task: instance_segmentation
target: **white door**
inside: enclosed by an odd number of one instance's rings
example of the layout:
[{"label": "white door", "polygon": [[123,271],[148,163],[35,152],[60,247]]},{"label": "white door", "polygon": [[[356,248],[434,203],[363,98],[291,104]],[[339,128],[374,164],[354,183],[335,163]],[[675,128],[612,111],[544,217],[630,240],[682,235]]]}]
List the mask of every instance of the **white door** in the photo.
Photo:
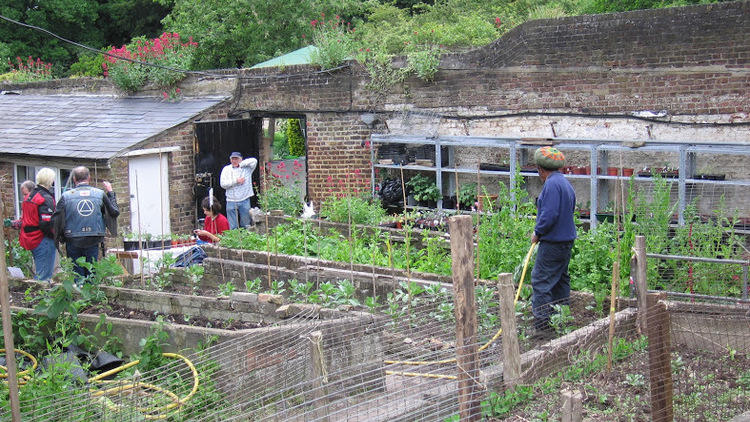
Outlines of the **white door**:
[{"label": "white door", "polygon": [[131,232],[136,233],[158,235],[170,233],[168,171],[167,154],[135,156],[129,159],[129,177],[131,221]]}]

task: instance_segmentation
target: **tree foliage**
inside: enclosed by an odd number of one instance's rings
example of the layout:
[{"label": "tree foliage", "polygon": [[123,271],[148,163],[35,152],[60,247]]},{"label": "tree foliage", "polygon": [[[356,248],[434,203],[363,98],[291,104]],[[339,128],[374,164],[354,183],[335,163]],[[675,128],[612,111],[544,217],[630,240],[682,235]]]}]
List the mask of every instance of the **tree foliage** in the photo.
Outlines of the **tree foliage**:
[{"label": "tree foliage", "polygon": [[192,0],[175,0],[173,10],[163,21],[166,30],[192,36],[200,45],[194,65],[198,69],[215,68],[228,68],[242,66],[251,66],[280,54],[302,47],[312,32],[310,22],[321,17],[321,13],[337,15],[349,19],[363,14],[363,7],[361,2],[354,0],[326,0],[304,1],[292,4],[280,1],[256,0],[241,0],[230,2],[223,0],[206,0],[199,2]]},{"label": "tree foliage", "polygon": [[[67,39],[99,49],[108,45],[120,45],[127,42],[136,35],[158,35],[161,26],[160,21],[168,10],[165,6],[157,4],[150,0],[4,0],[0,5],[0,14],[20,22],[46,29]],[[19,26],[2,20],[0,26],[0,59],[33,56],[54,64],[55,76],[64,76],[68,68],[81,56],[87,53],[81,49],[36,30]]]}]

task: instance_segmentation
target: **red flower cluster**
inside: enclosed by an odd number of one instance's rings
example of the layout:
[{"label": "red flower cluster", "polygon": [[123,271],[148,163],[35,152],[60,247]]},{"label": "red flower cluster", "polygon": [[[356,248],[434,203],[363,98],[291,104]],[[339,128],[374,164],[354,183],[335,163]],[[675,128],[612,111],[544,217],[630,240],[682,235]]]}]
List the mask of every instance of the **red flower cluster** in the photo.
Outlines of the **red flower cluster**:
[{"label": "red flower cluster", "polygon": [[502,24],[501,18],[500,17],[496,17],[495,20],[495,26],[498,28],[500,28]]},{"label": "red flower cluster", "polygon": [[40,76],[49,77],[51,74],[52,63],[43,62],[39,57],[35,61],[31,55],[24,61],[20,56],[16,56],[16,64],[10,60],[7,62],[10,68],[10,72],[26,72],[35,74]]},{"label": "red flower cluster", "polygon": [[109,55],[105,55],[105,61],[102,65],[106,77],[108,73],[108,63],[113,64],[117,62],[119,57],[134,60],[152,62],[158,62],[164,60],[167,55],[175,53],[179,54],[183,49],[195,49],[198,45],[192,37],[188,37],[188,41],[183,43],[180,39],[180,35],[177,33],[164,32],[160,37],[145,41],[138,39],[135,43],[136,50],[131,52],[126,44],[119,48],[113,47],[108,51]]}]

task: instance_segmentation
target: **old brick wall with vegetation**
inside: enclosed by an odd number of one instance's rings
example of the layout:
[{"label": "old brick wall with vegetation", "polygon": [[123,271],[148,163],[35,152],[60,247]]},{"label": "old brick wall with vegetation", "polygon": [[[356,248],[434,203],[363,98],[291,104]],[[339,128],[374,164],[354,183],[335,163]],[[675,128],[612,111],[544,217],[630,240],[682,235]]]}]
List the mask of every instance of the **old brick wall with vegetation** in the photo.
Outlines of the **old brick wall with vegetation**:
[{"label": "old brick wall with vegetation", "polygon": [[387,119],[397,119],[402,110],[413,109],[435,113],[437,123],[459,134],[494,136],[499,119],[512,115],[533,117],[552,113],[597,119],[647,110],[666,111],[667,115],[689,120],[707,120],[725,123],[723,130],[730,136],[736,135],[732,122],[749,121],[750,101],[747,89],[750,81],[750,1],[698,6],[531,21],[518,27],[490,45],[468,53],[445,55],[432,83],[410,78],[380,94],[368,86],[369,77],[365,69],[357,64],[327,72],[315,72],[315,68],[302,66],[246,71],[238,89],[237,110],[294,112],[307,115],[310,195],[318,199],[325,196],[328,176],[337,177],[354,169],[368,170],[370,155],[362,145],[371,130],[359,120],[362,113],[374,112]]}]

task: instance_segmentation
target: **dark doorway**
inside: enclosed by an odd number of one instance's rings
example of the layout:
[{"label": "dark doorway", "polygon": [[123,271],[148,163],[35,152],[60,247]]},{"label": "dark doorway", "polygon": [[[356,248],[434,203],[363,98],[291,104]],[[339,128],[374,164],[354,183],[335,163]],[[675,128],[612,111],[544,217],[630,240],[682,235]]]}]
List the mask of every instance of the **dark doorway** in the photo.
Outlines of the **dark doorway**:
[{"label": "dark doorway", "polygon": [[[196,183],[194,188],[198,220],[205,217],[200,204],[203,198],[207,196],[210,188],[214,187],[214,194],[222,205],[223,213],[226,208],[224,189],[220,187],[219,180],[222,168],[229,163],[229,156],[232,151],[239,151],[245,158],[252,157],[259,158],[259,150],[262,126],[262,119],[258,118],[244,119],[211,121],[195,122],[196,143],[195,154]],[[257,195],[260,184],[260,170],[256,169],[253,175],[253,184]],[[257,197],[252,197],[252,206],[257,206]]]}]

